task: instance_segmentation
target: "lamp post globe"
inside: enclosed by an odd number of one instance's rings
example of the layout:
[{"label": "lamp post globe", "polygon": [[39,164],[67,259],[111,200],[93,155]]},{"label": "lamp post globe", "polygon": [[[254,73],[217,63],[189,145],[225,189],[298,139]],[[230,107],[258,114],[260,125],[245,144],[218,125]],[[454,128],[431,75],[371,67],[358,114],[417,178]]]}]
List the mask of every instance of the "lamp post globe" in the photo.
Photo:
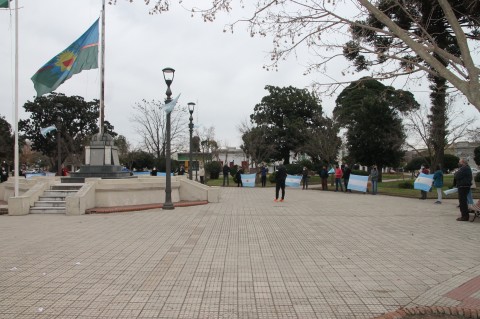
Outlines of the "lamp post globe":
[{"label": "lamp post globe", "polygon": [[[171,143],[170,139],[171,127],[170,119],[171,117],[171,112],[167,112],[166,117],[166,176],[165,197],[165,201],[163,205],[163,210],[173,210],[174,206],[172,202],[171,191],[171,155],[170,151]],[[174,77],[175,70],[172,68],[165,68],[162,70],[165,82],[167,85],[165,104],[167,104],[172,101],[171,97],[172,93],[170,87],[173,81]]]},{"label": "lamp post globe", "polygon": [[190,115],[189,122],[190,120],[189,126],[190,138],[189,142],[190,142],[189,154],[189,158],[188,175],[190,180],[192,180],[192,172],[193,156],[192,151],[193,147],[192,143],[193,127],[194,127],[193,120],[193,114],[196,103],[190,102],[188,104],[188,108]]}]

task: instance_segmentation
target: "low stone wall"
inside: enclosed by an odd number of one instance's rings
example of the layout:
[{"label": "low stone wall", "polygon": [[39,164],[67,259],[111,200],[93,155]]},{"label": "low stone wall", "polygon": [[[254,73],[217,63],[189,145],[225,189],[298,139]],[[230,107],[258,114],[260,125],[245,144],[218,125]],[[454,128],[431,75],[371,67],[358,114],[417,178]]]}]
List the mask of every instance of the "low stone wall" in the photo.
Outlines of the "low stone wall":
[{"label": "low stone wall", "polygon": [[[138,178],[116,179],[87,178],[84,185],[77,193],[66,198],[66,215],[83,215],[87,209],[98,207],[111,207],[165,203],[165,177],[139,176]],[[36,177],[31,179],[23,181],[19,198],[13,197],[13,188],[8,185],[2,187],[3,196],[8,200],[9,214],[16,215],[28,214],[29,209],[42,193],[53,184],[61,182],[54,177]],[[172,203],[183,201],[198,201],[219,202],[219,188],[207,186],[197,182],[188,180],[186,176],[172,176],[171,180],[172,194]]]}]

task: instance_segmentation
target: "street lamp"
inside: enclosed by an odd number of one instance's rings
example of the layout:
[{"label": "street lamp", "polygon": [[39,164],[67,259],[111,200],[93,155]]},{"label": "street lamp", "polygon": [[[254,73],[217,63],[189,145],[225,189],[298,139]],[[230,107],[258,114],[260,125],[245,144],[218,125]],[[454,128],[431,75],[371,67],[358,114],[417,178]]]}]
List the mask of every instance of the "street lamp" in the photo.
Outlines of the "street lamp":
[{"label": "street lamp", "polygon": [[[58,114],[56,119],[57,147],[57,174],[58,176],[62,176],[61,159],[61,142],[60,138],[61,138],[60,134],[61,128],[61,119],[60,115]],[[63,107],[63,103],[57,103],[56,106],[58,110],[59,113]]]},{"label": "street lamp", "polygon": [[194,124],[193,123],[193,114],[196,103],[190,102],[188,104],[188,108],[190,115],[190,119],[189,117],[190,123],[189,122],[190,141],[189,160],[189,164],[188,169],[189,179],[192,180],[192,165],[193,161],[192,148],[192,137]]},{"label": "street lamp", "polygon": [[[165,199],[163,209],[168,210],[173,210],[174,208],[171,197],[171,158],[170,147],[171,143],[170,138],[171,129],[170,118],[171,112],[167,112],[166,117],[166,176]],[[172,101],[171,97],[172,93],[170,86],[173,82],[175,70],[172,68],[164,68],[162,71],[167,88],[166,93],[167,97],[164,104],[167,104]]]}]

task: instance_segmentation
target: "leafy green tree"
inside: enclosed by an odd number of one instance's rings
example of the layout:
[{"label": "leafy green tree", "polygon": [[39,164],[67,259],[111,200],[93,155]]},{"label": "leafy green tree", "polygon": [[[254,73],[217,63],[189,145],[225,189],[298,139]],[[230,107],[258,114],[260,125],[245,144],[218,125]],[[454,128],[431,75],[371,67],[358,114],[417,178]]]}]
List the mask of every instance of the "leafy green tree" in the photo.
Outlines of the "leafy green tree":
[{"label": "leafy green tree", "polygon": [[4,160],[9,163],[13,163],[14,145],[14,137],[11,126],[6,120],[4,116],[0,116],[0,162]]},{"label": "leafy green tree", "polygon": [[240,147],[249,157],[255,165],[256,168],[259,163],[266,162],[266,163],[270,162],[271,157],[275,150],[274,143],[268,140],[268,135],[267,133],[268,127],[264,126],[259,127],[255,127],[249,128],[242,134],[242,139],[243,143]]},{"label": "leafy green tree", "polygon": [[[400,45],[406,48],[406,44],[399,43],[393,33],[382,33],[373,31],[364,27],[385,29],[385,25],[376,18],[372,12],[364,20],[355,22],[352,26],[352,40],[345,45],[344,54],[347,58],[353,61],[358,71],[368,69],[373,65],[386,62],[397,62],[400,69],[404,69],[410,72],[414,69],[414,63],[419,64],[430,70],[428,77],[431,83],[431,112],[428,118],[429,135],[427,143],[431,146],[434,151],[432,162],[432,168],[439,164],[443,167],[444,151],[446,146],[447,100],[447,80],[436,73],[426,60],[418,55],[413,55],[407,50],[395,57],[389,54],[393,47]],[[460,57],[461,53],[454,31],[450,29],[449,23],[442,8],[435,1],[427,0],[408,0],[409,10],[415,11],[415,16],[408,14],[400,3],[395,3],[390,0],[379,0],[376,5],[388,18],[410,32],[417,32],[418,26],[422,26],[423,32],[427,32],[440,49],[456,57]],[[474,17],[468,13],[465,1],[451,1],[458,19],[466,21]],[[360,49],[367,44],[369,45],[379,54],[373,57],[365,50]],[[448,67],[449,61],[441,58],[440,54],[434,51],[433,56],[442,63],[444,67]],[[474,19],[471,21],[479,26],[479,22]]]},{"label": "leafy green tree", "polygon": [[474,149],[474,162],[478,165],[480,166],[480,146],[479,146]]},{"label": "leafy green tree", "polygon": [[257,125],[262,131],[266,133],[265,139],[275,147],[275,151],[272,155],[273,159],[278,160],[283,160],[285,164],[289,164],[290,152],[292,151],[296,153],[302,150],[308,141],[312,129],[316,129],[321,125],[320,120],[322,117],[322,108],[319,99],[307,90],[295,88],[291,86],[282,88],[268,85],[265,88],[270,94],[262,98],[261,102],[254,107],[254,112],[250,117],[251,121]]},{"label": "leafy green tree", "polygon": [[[32,150],[39,151],[51,158],[51,167],[56,167],[57,151],[56,131],[49,133],[45,138],[41,133],[39,129],[55,125],[60,133],[61,145],[61,161],[64,162],[65,158],[72,154],[83,155],[83,148],[88,143],[91,136],[99,132],[97,124],[99,107],[99,100],[87,102],[81,96],[73,96],[69,97],[58,93],[52,93],[52,94],[36,97],[33,102],[27,101],[24,105],[25,110],[31,114],[29,119],[19,121],[19,131],[25,132],[24,137],[32,142]],[[113,126],[106,120],[105,125],[106,132],[113,136],[117,135],[113,130]]]},{"label": "leafy green tree", "polygon": [[403,146],[405,139],[405,135],[400,114],[418,108],[418,104],[411,93],[385,86],[378,81],[367,77],[354,82],[339,94],[337,99],[334,114],[335,119],[346,128],[347,148],[351,157],[358,163],[370,166],[376,164],[381,172],[381,168],[387,166],[397,167],[404,155]]}]

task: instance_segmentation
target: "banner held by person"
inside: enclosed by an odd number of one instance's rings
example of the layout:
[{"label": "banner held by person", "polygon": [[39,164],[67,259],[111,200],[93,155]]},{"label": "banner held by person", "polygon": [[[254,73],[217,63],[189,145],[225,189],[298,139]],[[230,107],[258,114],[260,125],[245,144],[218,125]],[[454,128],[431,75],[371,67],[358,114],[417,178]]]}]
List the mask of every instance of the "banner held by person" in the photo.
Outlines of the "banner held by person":
[{"label": "banner held by person", "polygon": [[430,191],[431,188],[433,183],[433,174],[426,174],[420,173],[414,183],[414,189],[419,190],[426,191],[426,192]]},{"label": "banner held by person", "polygon": [[300,187],[301,179],[302,181],[302,176],[290,175],[287,174],[287,177],[285,181],[285,186],[292,187]]},{"label": "banner held by person", "polygon": [[38,96],[44,95],[53,91],[75,74],[79,73],[83,70],[98,69],[98,53],[99,31],[99,18],[79,39],[74,42],[66,49],[54,57],[36,72],[31,78]]},{"label": "banner held by person", "polygon": [[349,179],[348,182],[347,189],[363,192],[367,191],[368,180],[368,176],[364,176],[351,174]]},{"label": "banner held by person", "polygon": [[255,184],[256,174],[241,174],[241,178],[243,187],[255,187]]}]

